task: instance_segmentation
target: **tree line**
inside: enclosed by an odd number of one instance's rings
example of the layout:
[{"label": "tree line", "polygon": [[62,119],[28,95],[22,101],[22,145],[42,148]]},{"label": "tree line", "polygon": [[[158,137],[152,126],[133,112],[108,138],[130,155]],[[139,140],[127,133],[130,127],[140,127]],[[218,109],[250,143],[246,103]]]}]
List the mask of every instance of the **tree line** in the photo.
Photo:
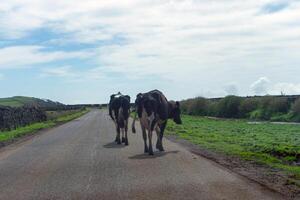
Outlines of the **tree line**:
[{"label": "tree line", "polygon": [[226,118],[246,118],[254,120],[286,121],[300,122],[300,97],[290,96],[271,96],[249,97],[242,97],[230,95],[223,98],[213,99],[209,99],[200,97],[184,100],[181,102],[182,112],[189,115],[208,116]]}]

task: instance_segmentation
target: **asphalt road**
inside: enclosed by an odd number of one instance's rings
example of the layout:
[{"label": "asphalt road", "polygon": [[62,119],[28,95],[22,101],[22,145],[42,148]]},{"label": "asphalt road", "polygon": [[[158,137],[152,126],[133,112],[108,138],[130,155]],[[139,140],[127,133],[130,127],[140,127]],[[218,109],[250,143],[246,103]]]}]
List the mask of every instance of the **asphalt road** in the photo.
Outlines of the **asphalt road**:
[{"label": "asphalt road", "polygon": [[94,110],[81,118],[47,131],[19,144],[10,145],[0,150],[0,199],[14,200],[39,199],[131,199],[212,199],[245,200],[250,199],[267,200],[284,199],[280,195],[242,177],[233,173],[213,162],[193,154],[182,147],[165,139],[164,142],[166,153],[155,152],[154,156],[143,155],[143,144],[140,128],[136,134],[129,133],[129,147],[114,145],[115,132],[113,123],[109,118],[106,111]]}]

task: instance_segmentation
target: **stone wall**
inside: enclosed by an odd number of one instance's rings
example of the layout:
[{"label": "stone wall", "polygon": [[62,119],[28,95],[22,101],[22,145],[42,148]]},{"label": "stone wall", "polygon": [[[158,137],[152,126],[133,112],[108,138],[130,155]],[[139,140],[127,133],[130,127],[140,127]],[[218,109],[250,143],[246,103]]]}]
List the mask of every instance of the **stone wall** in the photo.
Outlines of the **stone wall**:
[{"label": "stone wall", "polygon": [[0,106],[0,131],[16,129],[16,128],[28,125],[37,122],[41,122],[47,120],[46,113],[41,109],[37,107],[16,107],[18,108]]}]

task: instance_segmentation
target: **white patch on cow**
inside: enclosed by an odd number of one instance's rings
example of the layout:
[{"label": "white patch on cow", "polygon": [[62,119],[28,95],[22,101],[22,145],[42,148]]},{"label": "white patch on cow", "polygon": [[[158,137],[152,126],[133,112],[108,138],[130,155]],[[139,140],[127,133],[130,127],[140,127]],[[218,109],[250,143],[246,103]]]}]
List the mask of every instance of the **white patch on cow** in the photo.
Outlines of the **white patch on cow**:
[{"label": "white patch on cow", "polygon": [[151,115],[147,117],[149,124],[149,130],[151,130],[151,127],[153,122],[155,118],[153,111]]},{"label": "white patch on cow", "polygon": [[150,122],[152,123],[152,122],[155,118],[154,113],[151,114],[151,115],[147,117]]},{"label": "white patch on cow", "polygon": [[142,111],[142,116],[140,120],[141,125],[147,129],[149,129],[150,126],[149,125],[148,116],[145,110],[145,108],[143,108]]}]

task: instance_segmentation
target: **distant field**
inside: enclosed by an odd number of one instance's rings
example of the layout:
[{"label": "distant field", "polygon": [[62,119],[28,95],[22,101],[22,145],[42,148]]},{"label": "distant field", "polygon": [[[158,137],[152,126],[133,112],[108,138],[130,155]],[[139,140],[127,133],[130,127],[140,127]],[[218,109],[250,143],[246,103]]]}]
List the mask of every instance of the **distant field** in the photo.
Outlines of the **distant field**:
[{"label": "distant field", "polygon": [[177,125],[171,121],[168,125],[167,133],[176,135],[193,143],[214,151],[237,156],[247,160],[254,160],[260,163],[266,164],[272,167],[278,168],[290,173],[297,179],[300,180],[300,166],[298,165],[300,161],[300,125],[282,125],[266,123],[264,124],[249,124],[244,120],[230,120],[210,119],[203,117],[197,117],[184,115],[182,118],[183,122],[183,125]]},{"label": "distant field", "polygon": [[60,104],[62,103],[52,101],[47,99],[41,99],[32,97],[20,96],[13,96],[15,97],[1,98],[0,99],[0,106],[18,107],[25,106],[36,106],[44,108],[52,108],[59,109],[65,106],[66,105]]},{"label": "distant field", "polygon": [[4,106],[19,107],[24,105],[28,103],[30,103],[34,101],[34,98],[26,97],[12,97],[10,98],[0,98],[0,105]]}]

